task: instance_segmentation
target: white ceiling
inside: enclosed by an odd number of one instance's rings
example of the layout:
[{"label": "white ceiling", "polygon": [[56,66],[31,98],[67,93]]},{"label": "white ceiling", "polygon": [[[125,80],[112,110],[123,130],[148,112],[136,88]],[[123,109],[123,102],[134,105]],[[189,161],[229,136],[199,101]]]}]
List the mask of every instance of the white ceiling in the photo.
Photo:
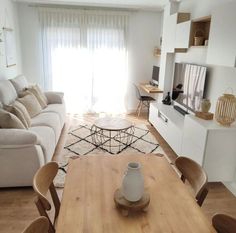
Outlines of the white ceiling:
[{"label": "white ceiling", "polygon": [[[39,4],[47,4],[68,5],[89,6],[103,7],[124,8],[142,9],[151,10],[162,10],[165,5],[170,1],[168,0],[13,0],[16,2],[23,2]],[[179,1],[177,0],[172,0],[175,1]]]}]

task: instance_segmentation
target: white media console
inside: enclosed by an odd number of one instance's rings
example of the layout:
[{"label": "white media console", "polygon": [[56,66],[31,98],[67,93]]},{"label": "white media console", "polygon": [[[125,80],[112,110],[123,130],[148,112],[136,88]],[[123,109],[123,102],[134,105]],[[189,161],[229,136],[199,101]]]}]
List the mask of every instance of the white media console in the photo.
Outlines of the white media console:
[{"label": "white media console", "polygon": [[183,116],[172,107],[174,106],[164,105],[161,103],[151,103],[150,107],[149,120],[150,122],[157,130],[176,153],[177,155],[189,157],[199,163],[204,168],[208,175],[208,181],[214,181],[231,182],[235,180],[236,164],[236,125],[232,125],[231,127],[223,127],[213,120],[208,121],[200,119],[190,114]]}]

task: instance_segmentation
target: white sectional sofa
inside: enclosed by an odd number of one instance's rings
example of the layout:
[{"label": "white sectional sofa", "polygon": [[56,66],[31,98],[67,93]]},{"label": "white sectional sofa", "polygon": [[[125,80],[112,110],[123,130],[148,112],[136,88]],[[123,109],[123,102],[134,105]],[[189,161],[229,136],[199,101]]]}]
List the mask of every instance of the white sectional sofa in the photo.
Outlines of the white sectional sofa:
[{"label": "white sectional sofa", "polygon": [[[65,105],[62,93],[50,92],[45,92],[48,102],[48,106],[41,111],[38,115],[31,119],[31,127],[28,129],[8,129],[0,128],[0,187],[32,186],[33,177],[38,168],[50,161],[52,157],[61,133],[61,131],[65,123],[66,116]],[[29,85],[25,77],[21,75],[11,80],[0,80],[0,108],[4,105],[8,105],[15,101],[19,93]]]}]

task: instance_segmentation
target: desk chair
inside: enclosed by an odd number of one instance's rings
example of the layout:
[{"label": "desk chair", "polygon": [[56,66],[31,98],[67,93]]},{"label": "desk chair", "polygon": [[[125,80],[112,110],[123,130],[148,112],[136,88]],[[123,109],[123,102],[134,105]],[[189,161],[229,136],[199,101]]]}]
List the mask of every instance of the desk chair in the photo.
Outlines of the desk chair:
[{"label": "desk chair", "polygon": [[31,223],[22,233],[48,233],[49,225],[48,219],[45,217],[40,217],[38,218]]},{"label": "desk chair", "polygon": [[207,175],[203,169],[199,164],[192,160],[188,158],[184,157],[179,157],[175,160],[175,164],[178,169],[181,173],[181,179],[184,183],[186,178],[187,180],[191,186],[195,194],[195,198],[199,206],[201,206],[207,195],[208,191],[206,187],[207,183],[208,180]]},{"label": "desk chair", "polygon": [[[53,181],[58,171],[58,164],[55,162],[49,162],[38,170],[35,175],[33,181],[33,188],[37,196],[35,202],[36,205],[41,216],[45,216],[48,219],[49,223],[49,233],[55,233],[55,228],[60,208],[60,201],[57,194]],[[48,215],[47,211],[51,210],[51,205],[49,201],[46,196],[48,192],[50,192],[55,209],[54,219],[53,224],[51,221]]]},{"label": "desk chair", "polygon": [[139,116],[142,109],[143,105],[147,107],[148,108],[148,112],[149,114],[149,109],[150,103],[151,101],[155,101],[155,99],[150,96],[145,96],[141,95],[138,87],[134,84],[135,89],[136,93],[136,96],[139,101],[138,108],[137,106],[136,115],[138,112],[138,116]]},{"label": "desk chair", "polygon": [[212,224],[214,228],[215,228],[218,233],[235,233],[236,231],[236,219],[230,216],[223,214],[215,214],[212,219]]}]

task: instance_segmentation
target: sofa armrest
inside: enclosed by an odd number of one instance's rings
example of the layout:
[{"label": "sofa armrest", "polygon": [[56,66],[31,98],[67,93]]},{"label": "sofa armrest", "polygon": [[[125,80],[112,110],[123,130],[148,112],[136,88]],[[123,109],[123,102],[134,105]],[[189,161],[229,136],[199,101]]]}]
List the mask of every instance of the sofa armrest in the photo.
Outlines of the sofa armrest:
[{"label": "sofa armrest", "polygon": [[0,129],[0,148],[2,149],[9,148],[13,148],[26,147],[40,144],[40,142],[36,134],[33,132],[27,130],[21,129]]},{"label": "sofa armrest", "polygon": [[48,104],[62,104],[63,102],[64,93],[60,92],[44,92],[45,96],[46,95],[48,102]]}]

